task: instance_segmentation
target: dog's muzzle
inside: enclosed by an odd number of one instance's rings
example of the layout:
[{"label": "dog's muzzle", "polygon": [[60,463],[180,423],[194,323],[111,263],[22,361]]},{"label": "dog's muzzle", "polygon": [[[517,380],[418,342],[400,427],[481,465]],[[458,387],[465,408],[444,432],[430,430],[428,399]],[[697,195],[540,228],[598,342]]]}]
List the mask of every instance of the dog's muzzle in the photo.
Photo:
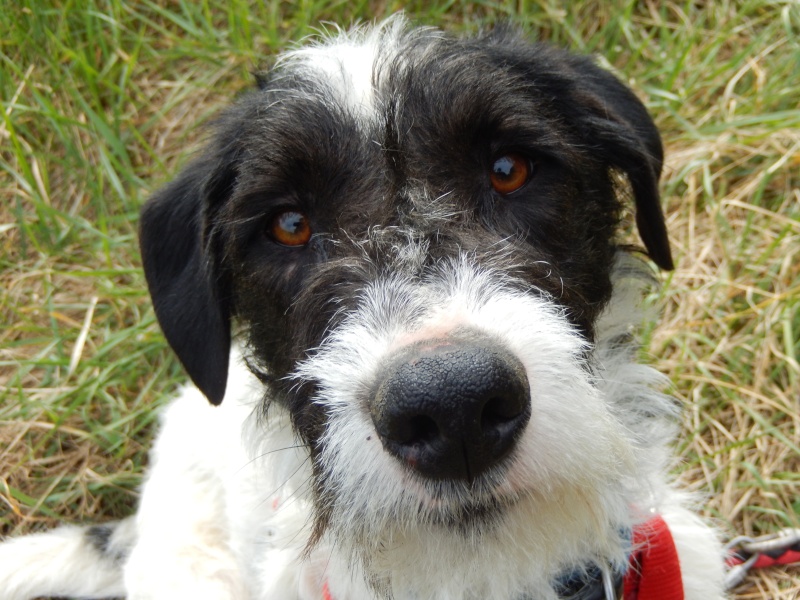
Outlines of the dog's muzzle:
[{"label": "dog's muzzle", "polygon": [[509,352],[483,337],[467,336],[466,338],[428,340],[411,345],[395,355],[384,369],[370,406],[373,421],[385,449],[410,468],[431,479],[460,479],[470,482],[509,455],[530,417],[531,407],[528,380],[522,363]]}]

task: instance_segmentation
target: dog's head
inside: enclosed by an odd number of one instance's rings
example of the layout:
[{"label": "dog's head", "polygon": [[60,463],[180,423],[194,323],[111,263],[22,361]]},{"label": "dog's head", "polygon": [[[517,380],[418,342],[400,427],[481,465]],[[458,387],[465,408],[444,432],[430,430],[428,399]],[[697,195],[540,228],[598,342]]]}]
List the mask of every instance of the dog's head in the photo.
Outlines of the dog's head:
[{"label": "dog's head", "polygon": [[[242,325],[250,358],[264,379],[271,399],[289,411],[296,431],[312,454],[321,523],[335,517],[349,532],[385,525],[388,516],[458,529],[527,494],[566,494],[556,482],[591,478],[613,470],[614,457],[583,460],[583,447],[568,448],[571,437],[596,436],[586,454],[614,454],[614,426],[601,405],[585,359],[596,334],[596,320],[609,299],[621,202],[618,188],[624,174],[632,192],[639,233],[650,257],[663,269],[673,268],[657,187],[663,160],[660,138],[644,107],[629,89],[589,59],[525,41],[506,28],[471,39],[452,39],[432,30],[408,30],[399,20],[284,55],[254,90],[221,116],[207,150],[147,203],[141,220],[141,246],[146,275],[160,325],[192,379],[213,404],[223,401],[233,318]],[[357,487],[389,487],[383,508],[358,499]]]}]

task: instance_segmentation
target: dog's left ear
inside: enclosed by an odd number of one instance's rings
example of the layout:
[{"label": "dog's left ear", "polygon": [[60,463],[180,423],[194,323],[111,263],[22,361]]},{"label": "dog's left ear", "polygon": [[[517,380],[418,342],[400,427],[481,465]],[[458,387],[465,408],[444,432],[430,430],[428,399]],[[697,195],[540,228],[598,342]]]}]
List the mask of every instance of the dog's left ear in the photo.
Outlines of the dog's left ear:
[{"label": "dog's left ear", "polygon": [[612,74],[602,69],[585,57],[572,57],[575,81],[572,90],[572,99],[578,110],[577,121],[583,125],[590,146],[598,149],[612,166],[624,172],[628,176],[635,199],[636,221],[640,236],[652,260],[663,269],[671,271],[674,267],[664,217],[661,207],[658,185],[663,163],[663,149],[659,132],[644,106],[629,88],[622,83]]},{"label": "dog's left ear", "polygon": [[213,404],[219,404],[223,398],[227,381],[230,344],[230,301],[224,296],[219,265],[215,265],[205,230],[210,203],[221,201],[219,195],[226,194],[231,183],[218,161],[204,157],[190,164],[170,183],[153,195],[142,210],[140,225],[140,244],[144,270],[157,318],[167,340],[193,381]]}]

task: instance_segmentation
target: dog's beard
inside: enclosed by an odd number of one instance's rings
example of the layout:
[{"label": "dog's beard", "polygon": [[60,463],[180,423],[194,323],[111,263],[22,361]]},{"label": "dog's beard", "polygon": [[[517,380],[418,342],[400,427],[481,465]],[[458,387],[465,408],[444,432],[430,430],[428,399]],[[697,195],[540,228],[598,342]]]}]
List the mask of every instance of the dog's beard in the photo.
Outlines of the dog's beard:
[{"label": "dog's beard", "polygon": [[406,473],[399,490],[390,501],[376,505],[368,493],[360,497],[341,494],[334,485],[327,487],[323,485],[320,496],[322,505],[331,507],[330,520],[334,529],[340,527],[336,537],[356,540],[357,545],[371,546],[388,531],[406,531],[417,528],[433,531],[441,530],[459,533],[468,538],[487,532],[502,524],[504,512],[526,495],[510,488],[504,476],[505,469],[498,467],[469,483],[465,481],[429,481],[413,473]]},{"label": "dog's beard", "polygon": [[520,498],[519,494],[502,494],[487,476],[469,484],[462,482],[420,482],[420,488],[402,494],[392,503],[377,509],[366,505],[357,507],[332,493],[329,500],[323,491],[323,504],[332,508],[325,516],[326,535],[332,544],[343,556],[353,572],[361,572],[364,580],[376,598],[388,600],[393,597],[394,582],[392,578],[399,556],[413,560],[420,542],[436,545],[447,539],[446,545],[451,548],[473,547],[487,537],[496,537],[497,530],[504,528],[507,512]]},{"label": "dog's beard", "polygon": [[546,590],[574,556],[613,556],[622,546],[613,519],[624,512],[625,506],[615,482],[609,482],[608,488],[564,488],[502,495],[495,489],[477,489],[485,486],[476,482],[471,486],[439,486],[435,493],[421,499],[418,490],[410,489],[390,504],[377,507],[365,500],[361,506],[356,506],[352,498],[331,496],[326,532],[322,539],[325,553],[334,552],[350,574],[361,578],[375,597],[380,599],[424,597],[441,584],[442,597],[484,598],[529,597],[533,590]]}]

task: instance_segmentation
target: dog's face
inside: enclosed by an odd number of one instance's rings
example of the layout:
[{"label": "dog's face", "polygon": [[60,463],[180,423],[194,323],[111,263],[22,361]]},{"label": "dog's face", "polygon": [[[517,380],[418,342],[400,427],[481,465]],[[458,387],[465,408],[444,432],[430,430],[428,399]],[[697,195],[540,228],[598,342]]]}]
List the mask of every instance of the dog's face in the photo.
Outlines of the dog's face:
[{"label": "dog's face", "polygon": [[627,176],[634,197],[639,231],[652,259],[664,269],[672,264],[656,188],[662,162],[660,139],[644,108],[628,89],[589,60],[521,41],[514,32],[498,31],[472,40],[455,40],[430,30],[406,31],[397,20],[373,32],[287,54],[255,90],[222,115],[209,148],[145,206],[141,228],[143,259],[159,322],[191,377],[214,404],[222,400],[227,373],[231,318],[241,323],[250,360],[265,382],[267,398],[289,412],[296,431],[313,458],[318,527],[365,549],[419,534],[413,523],[459,535],[490,530],[504,520],[555,521],[558,511],[600,514],[605,479],[619,477],[627,440],[595,386],[590,365],[598,317],[610,297],[620,203],[616,187],[619,173]]}]

